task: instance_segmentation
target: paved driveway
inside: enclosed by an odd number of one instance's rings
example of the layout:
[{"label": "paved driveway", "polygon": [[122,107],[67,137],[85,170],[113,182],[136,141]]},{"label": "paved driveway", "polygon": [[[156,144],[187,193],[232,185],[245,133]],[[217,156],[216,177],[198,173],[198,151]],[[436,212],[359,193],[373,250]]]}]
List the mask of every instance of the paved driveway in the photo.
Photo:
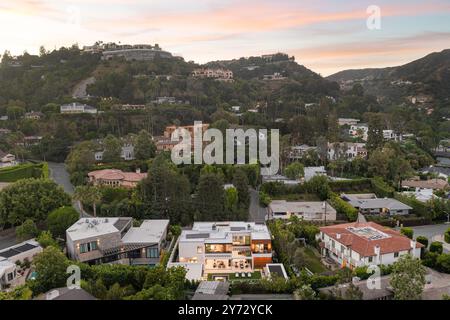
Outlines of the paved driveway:
[{"label": "paved driveway", "polygon": [[450,224],[440,224],[436,225],[428,225],[424,226],[412,227],[414,231],[414,237],[423,236],[427,237],[430,241],[436,236],[444,234],[447,229],[450,228]]},{"label": "paved driveway", "polygon": [[59,185],[63,187],[64,191],[70,195],[73,195],[74,191],[74,187],[70,181],[70,176],[65,167],[65,163],[58,163],[48,162],[50,173],[50,178],[54,181]]},{"label": "paved driveway", "polygon": [[265,221],[267,210],[259,204],[259,192],[253,189],[250,189],[250,198],[249,217],[249,221],[259,223],[265,223]]}]

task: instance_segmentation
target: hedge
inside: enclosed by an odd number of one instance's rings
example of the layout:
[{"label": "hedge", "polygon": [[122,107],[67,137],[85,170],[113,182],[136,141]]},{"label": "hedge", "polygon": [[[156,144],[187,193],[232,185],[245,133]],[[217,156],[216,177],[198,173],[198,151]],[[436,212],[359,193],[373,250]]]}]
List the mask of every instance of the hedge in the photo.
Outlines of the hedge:
[{"label": "hedge", "polygon": [[367,179],[363,178],[365,179],[344,180],[334,181],[329,182],[329,185],[332,191],[337,193],[350,192],[367,192],[372,190],[371,179]]},{"label": "hedge", "polygon": [[445,232],[444,237],[444,239],[446,243],[450,243],[450,228]]},{"label": "hedge", "polygon": [[7,168],[0,169],[0,182],[15,182],[22,179],[33,178],[49,178],[49,172],[48,165],[45,161],[44,163],[34,164],[29,164],[29,163]]},{"label": "hedge", "polygon": [[431,211],[428,205],[418,200],[413,197],[407,196],[402,195],[396,192],[394,198],[399,201],[413,208],[412,214],[413,213],[419,216],[424,217],[431,218]]},{"label": "hedge", "polygon": [[432,223],[431,219],[424,217],[420,217],[413,215],[404,216],[386,217],[366,215],[366,220],[375,222],[378,224],[392,228],[397,226],[397,221],[405,227],[412,227],[417,226],[428,225]]},{"label": "hedge", "polygon": [[329,200],[331,205],[337,212],[339,214],[345,215],[349,221],[356,221],[358,216],[358,210],[356,209],[347,202],[340,198],[337,194],[333,193],[332,192],[330,196],[330,200]]},{"label": "hedge", "polygon": [[373,191],[378,197],[382,198],[389,197],[393,197],[394,193],[395,190],[385,182],[384,182],[382,178],[378,177],[374,177],[376,178],[371,179],[371,186]]}]

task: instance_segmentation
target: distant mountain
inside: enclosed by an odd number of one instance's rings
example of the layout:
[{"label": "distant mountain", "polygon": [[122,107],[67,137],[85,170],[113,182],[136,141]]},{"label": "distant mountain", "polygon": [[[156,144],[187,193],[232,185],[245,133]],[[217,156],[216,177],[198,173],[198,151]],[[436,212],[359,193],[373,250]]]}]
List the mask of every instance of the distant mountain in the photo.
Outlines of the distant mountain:
[{"label": "distant mountain", "polygon": [[361,83],[367,92],[381,96],[389,96],[389,92],[393,89],[399,89],[406,94],[415,93],[420,93],[432,95],[436,98],[445,99],[450,98],[450,48],[441,52],[433,53],[410,63],[401,66],[385,68],[350,70],[341,71],[326,78],[329,80],[338,82],[342,84]]}]

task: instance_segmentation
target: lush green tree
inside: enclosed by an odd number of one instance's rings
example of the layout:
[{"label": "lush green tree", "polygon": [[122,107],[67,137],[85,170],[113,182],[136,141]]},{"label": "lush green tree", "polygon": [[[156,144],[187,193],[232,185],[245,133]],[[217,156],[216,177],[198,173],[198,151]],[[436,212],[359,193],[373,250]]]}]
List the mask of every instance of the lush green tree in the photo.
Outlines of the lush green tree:
[{"label": "lush green tree", "polygon": [[304,175],[304,167],[302,163],[298,162],[294,162],[290,164],[285,168],[284,173],[286,176],[287,177],[291,179],[299,179],[303,177]]},{"label": "lush green tree", "polygon": [[53,238],[52,233],[49,231],[42,231],[36,239],[37,242],[44,248],[51,246],[58,248],[59,248],[57,241]]},{"label": "lush green tree", "polygon": [[413,235],[414,233],[413,229],[408,227],[403,227],[402,229],[401,227],[400,233],[404,235],[410,239],[413,239]]},{"label": "lush green tree", "polygon": [[156,148],[151,136],[147,131],[143,130],[141,130],[137,136],[134,148],[135,158],[139,160],[146,160],[154,157],[155,156]]},{"label": "lush green tree", "polygon": [[294,296],[296,300],[317,300],[317,296],[315,291],[312,289],[310,285],[306,284],[304,285],[301,286],[301,287],[294,291]]},{"label": "lush green tree", "polygon": [[12,225],[19,225],[27,219],[31,219],[37,222],[46,220],[48,214],[55,209],[70,204],[70,197],[65,193],[63,189],[54,182],[46,179],[24,179],[18,181],[7,187],[0,193],[0,224],[8,223]]},{"label": "lush green tree", "polygon": [[32,292],[30,288],[29,287],[25,285],[21,285],[21,286],[16,287],[11,291],[8,292],[4,291],[0,292],[0,301],[3,300],[31,300],[32,296]]},{"label": "lush green tree", "polygon": [[428,247],[429,241],[427,237],[423,236],[418,236],[416,239],[417,242],[422,244],[423,246],[424,244],[425,249]]},{"label": "lush green tree", "polygon": [[72,207],[62,207],[53,211],[48,215],[47,220],[47,226],[49,231],[54,235],[58,237],[64,237],[67,229],[75,223],[79,218],[79,213]]},{"label": "lush green tree", "polygon": [[87,204],[92,205],[93,209],[94,216],[98,215],[97,214],[97,206],[102,198],[102,194],[100,188],[96,186],[86,185],[88,186],[80,186],[76,187],[74,195],[74,199],[83,203]]},{"label": "lush green tree", "polygon": [[118,162],[122,159],[120,157],[123,144],[122,141],[111,134],[108,134],[103,141],[104,152],[103,155],[103,161],[108,162]]},{"label": "lush green tree", "polygon": [[442,254],[437,257],[436,264],[439,271],[447,273],[450,273],[450,254]]},{"label": "lush green tree", "polygon": [[65,162],[67,169],[71,175],[71,179],[74,184],[78,185],[83,184],[86,180],[87,173],[92,167],[95,163],[95,159],[94,154],[96,150],[96,145],[91,141],[86,141],[80,143],[73,147],[67,158]]},{"label": "lush green tree", "polygon": [[32,219],[27,219],[21,225],[16,228],[16,237],[22,241],[30,239],[35,237],[38,235],[39,231],[35,223]]},{"label": "lush green tree", "polygon": [[435,241],[430,244],[430,246],[429,251],[432,252],[440,254],[444,253],[443,252],[443,244],[441,242]]},{"label": "lush green tree", "polygon": [[[201,175],[199,181],[196,194],[195,203],[198,214],[195,220],[204,221],[217,221],[226,220],[227,217],[224,217],[224,194],[223,181],[220,176],[216,174],[207,173]],[[239,195],[239,189],[238,191],[238,197]]]},{"label": "lush green tree", "polygon": [[314,177],[304,184],[307,191],[307,192],[317,194],[322,201],[327,199],[330,195],[331,191],[328,180],[329,179],[325,176],[314,176]]},{"label": "lush green tree", "polygon": [[186,176],[179,173],[175,166],[161,155],[159,155],[153,160],[149,170],[150,174],[138,186],[136,193],[138,200],[145,209],[147,218],[169,218],[172,223],[179,223],[186,224],[192,221],[190,186],[189,182]]},{"label": "lush green tree", "polygon": [[225,209],[231,212],[234,212],[236,209],[237,211],[238,201],[238,193],[236,188],[232,187],[225,189]]},{"label": "lush green tree", "polygon": [[45,248],[43,252],[34,257],[33,262],[33,266],[36,272],[36,278],[30,282],[30,287],[32,290],[34,295],[48,291],[48,290],[65,286],[68,276],[66,273],[69,262],[65,255],[58,249],[50,245],[49,247]]},{"label": "lush green tree", "polygon": [[245,173],[242,169],[236,169],[233,175],[233,184],[235,187],[237,191],[238,195],[238,203],[241,208],[248,208],[250,200],[249,189],[248,179],[246,174]]},{"label": "lush green tree", "polygon": [[425,283],[425,274],[426,272],[419,259],[414,258],[410,255],[404,255],[397,260],[393,265],[390,283],[394,293],[394,299],[399,300],[419,300],[423,291]]}]

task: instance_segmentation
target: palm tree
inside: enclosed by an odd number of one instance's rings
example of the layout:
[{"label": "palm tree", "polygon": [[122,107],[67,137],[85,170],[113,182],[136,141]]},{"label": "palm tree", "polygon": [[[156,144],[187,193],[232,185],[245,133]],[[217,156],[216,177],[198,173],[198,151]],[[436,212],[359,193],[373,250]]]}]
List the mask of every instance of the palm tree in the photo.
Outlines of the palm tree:
[{"label": "palm tree", "polygon": [[76,187],[75,192],[73,198],[78,201],[90,204],[92,204],[94,213],[94,217],[96,217],[97,202],[98,203],[99,203],[102,197],[102,195],[101,190],[97,187],[88,185],[86,186],[80,186]]}]

